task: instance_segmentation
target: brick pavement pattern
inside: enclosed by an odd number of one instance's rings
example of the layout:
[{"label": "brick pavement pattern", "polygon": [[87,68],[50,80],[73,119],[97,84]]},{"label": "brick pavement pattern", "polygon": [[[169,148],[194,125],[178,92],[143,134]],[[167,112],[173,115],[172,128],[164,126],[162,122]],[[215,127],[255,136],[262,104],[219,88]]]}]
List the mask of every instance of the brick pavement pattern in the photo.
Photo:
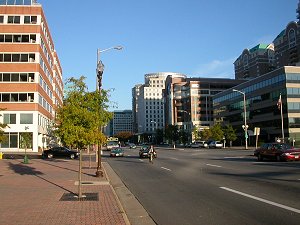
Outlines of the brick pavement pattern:
[{"label": "brick pavement pattern", "polygon": [[53,159],[49,160],[35,159],[30,159],[29,164],[24,164],[22,159],[4,159],[0,161],[0,225],[7,225],[76,225],[129,225],[128,220],[120,204],[112,187],[107,181],[106,175],[100,178],[95,176],[96,167],[90,168],[89,162],[83,162],[82,179],[83,182],[98,182],[97,185],[82,185],[82,193],[98,193],[98,201],[59,201],[64,194],[78,195],[78,185],[74,184],[78,180],[79,160],[69,160]]}]

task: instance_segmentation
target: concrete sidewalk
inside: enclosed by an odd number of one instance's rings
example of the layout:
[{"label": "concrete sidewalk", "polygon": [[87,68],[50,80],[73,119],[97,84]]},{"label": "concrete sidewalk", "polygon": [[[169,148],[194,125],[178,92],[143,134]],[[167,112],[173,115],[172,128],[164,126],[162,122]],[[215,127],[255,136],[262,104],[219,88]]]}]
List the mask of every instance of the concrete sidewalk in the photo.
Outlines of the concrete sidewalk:
[{"label": "concrete sidewalk", "polygon": [[[24,164],[22,159],[2,159],[0,163],[0,224],[11,225],[46,225],[50,224],[69,225],[83,224],[90,225],[94,224],[101,225],[126,225],[135,223],[130,223],[126,214],[111,184],[105,170],[104,177],[99,178],[94,176],[96,168],[89,168],[89,162],[83,162],[83,167],[82,182],[83,180],[82,193],[87,196],[81,202],[76,198],[78,191],[78,160],[70,160],[56,159],[50,160],[34,159],[30,159],[28,164]],[[103,163],[110,174],[114,173],[107,163]],[[117,180],[113,174],[112,180]],[[149,218],[148,213],[144,216]],[[122,186],[119,181],[119,186]]]}]

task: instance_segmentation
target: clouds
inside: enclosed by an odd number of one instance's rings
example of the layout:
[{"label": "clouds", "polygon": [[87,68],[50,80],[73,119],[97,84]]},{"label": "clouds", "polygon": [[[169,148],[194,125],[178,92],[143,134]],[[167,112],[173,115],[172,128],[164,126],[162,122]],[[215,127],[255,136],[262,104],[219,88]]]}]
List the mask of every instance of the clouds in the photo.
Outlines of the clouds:
[{"label": "clouds", "polygon": [[192,75],[193,76],[207,77],[214,78],[234,78],[234,68],[233,64],[237,57],[233,57],[223,60],[215,59],[210,62],[202,64],[200,64],[196,70]]}]

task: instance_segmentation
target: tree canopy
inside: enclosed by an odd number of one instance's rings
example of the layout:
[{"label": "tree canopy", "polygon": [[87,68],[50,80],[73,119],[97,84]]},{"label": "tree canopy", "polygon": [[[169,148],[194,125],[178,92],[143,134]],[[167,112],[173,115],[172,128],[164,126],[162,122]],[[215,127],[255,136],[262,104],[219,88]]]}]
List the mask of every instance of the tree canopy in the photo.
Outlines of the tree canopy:
[{"label": "tree canopy", "polygon": [[58,109],[56,119],[57,125],[56,133],[67,146],[74,146],[80,148],[86,145],[93,144],[102,144],[106,142],[106,138],[100,128],[107,124],[112,117],[112,113],[108,112],[108,92],[102,89],[101,91],[88,92],[88,89],[84,81],[86,77],[82,76],[78,79],[74,78],[69,78],[66,82],[66,91],[63,106]]}]

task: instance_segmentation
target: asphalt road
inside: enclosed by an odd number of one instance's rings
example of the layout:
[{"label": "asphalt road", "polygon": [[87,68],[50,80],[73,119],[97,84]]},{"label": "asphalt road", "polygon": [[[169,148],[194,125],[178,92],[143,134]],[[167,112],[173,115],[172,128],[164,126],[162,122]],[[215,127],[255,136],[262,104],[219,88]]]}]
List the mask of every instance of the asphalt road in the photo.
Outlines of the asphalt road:
[{"label": "asphalt road", "polygon": [[208,225],[212,224],[249,225],[261,224],[284,225],[300,224],[300,162],[276,162],[270,161],[258,162],[252,155],[252,151],[239,150],[209,149],[157,149],[158,157],[152,165],[147,159],[138,159],[138,149],[125,149],[125,157],[115,158],[103,157],[103,160],[108,162],[128,188],[137,198],[158,225],[196,225],[203,224]]}]

